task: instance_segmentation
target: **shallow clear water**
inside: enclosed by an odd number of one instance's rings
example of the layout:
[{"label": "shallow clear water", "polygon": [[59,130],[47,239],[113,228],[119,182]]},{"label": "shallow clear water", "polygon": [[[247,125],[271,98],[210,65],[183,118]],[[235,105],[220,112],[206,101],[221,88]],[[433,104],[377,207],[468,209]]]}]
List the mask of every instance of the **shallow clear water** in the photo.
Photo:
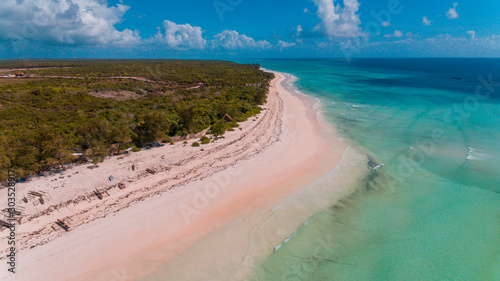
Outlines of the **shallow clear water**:
[{"label": "shallow clear water", "polygon": [[315,215],[271,255],[254,266],[251,280],[500,280],[500,60],[490,59],[360,59],[349,62],[342,60],[265,60],[253,61],[269,69],[290,73],[299,78],[296,84],[301,91],[319,98],[323,105],[324,116],[335,125],[338,131],[347,142],[368,155],[370,168],[359,182],[358,192],[339,206],[333,206]]}]

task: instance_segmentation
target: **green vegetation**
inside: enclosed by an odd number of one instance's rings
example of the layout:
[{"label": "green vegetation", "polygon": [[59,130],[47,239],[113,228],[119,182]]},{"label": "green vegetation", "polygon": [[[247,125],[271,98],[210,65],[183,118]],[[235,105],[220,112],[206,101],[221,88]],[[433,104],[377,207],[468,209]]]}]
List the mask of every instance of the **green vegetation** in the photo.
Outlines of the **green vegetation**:
[{"label": "green vegetation", "polygon": [[233,121],[229,122],[225,122],[221,120],[218,121],[213,124],[210,129],[210,133],[217,137],[218,136],[222,136],[225,132],[226,131],[234,131],[234,127],[235,128],[239,127],[239,124],[236,122],[241,122],[246,120],[247,118],[259,113],[260,113],[260,108],[254,110],[251,115],[248,115],[244,114],[238,118],[233,119]]},{"label": "green vegetation", "polygon": [[[81,61],[61,60],[45,60],[41,61],[30,61],[28,65],[23,61],[0,61],[0,68],[19,68],[52,67],[34,70],[24,70],[28,74],[32,74],[32,78],[0,78],[0,180],[5,180],[7,168],[13,168],[19,177],[56,167],[75,160],[74,153],[78,152],[99,161],[112,153],[119,153],[125,149],[134,146],[141,147],[154,141],[170,142],[172,137],[199,132],[211,126],[211,132],[217,136],[223,135],[225,130],[235,127],[240,122],[260,112],[259,106],[266,101],[267,87],[273,75],[260,71],[258,65],[242,65],[228,62],[212,61],[146,60],[85,60]],[[231,123],[222,120],[226,114],[232,118]],[[246,84],[262,84],[262,87],[246,86]],[[46,76],[59,76],[50,78]]]},{"label": "green vegetation", "polygon": [[203,144],[208,144],[210,143],[210,139],[208,137],[204,136],[200,139],[202,145]]},{"label": "green vegetation", "polygon": [[192,147],[199,147],[200,145],[201,144],[197,142],[193,142],[192,145]]},{"label": "green vegetation", "polygon": [[222,121],[218,121],[212,125],[210,129],[210,133],[217,137],[223,134],[224,134],[226,128],[226,124]]}]

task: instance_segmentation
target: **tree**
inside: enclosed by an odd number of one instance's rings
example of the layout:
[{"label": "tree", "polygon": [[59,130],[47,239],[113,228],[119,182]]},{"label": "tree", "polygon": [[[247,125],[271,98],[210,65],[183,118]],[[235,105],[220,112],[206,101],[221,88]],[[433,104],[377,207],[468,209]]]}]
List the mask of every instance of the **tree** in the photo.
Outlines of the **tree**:
[{"label": "tree", "polygon": [[110,123],[106,119],[102,119],[98,117],[95,117],[86,124],[77,128],[76,134],[80,139],[80,146],[84,149],[91,149],[93,154],[96,155],[95,153],[101,154],[105,155],[105,151],[110,145],[112,141],[111,137],[112,135],[113,129]]},{"label": "tree", "polygon": [[139,143],[141,144],[158,140],[164,137],[167,133],[171,125],[171,123],[164,113],[154,112],[150,112],[145,115],[142,121],[140,121],[136,129],[137,137]]},{"label": "tree", "polygon": [[120,147],[125,144],[131,142],[131,133],[130,129],[127,125],[123,124],[116,124],[113,128],[111,134],[113,143],[118,143],[118,155],[120,152]]},{"label": "tree", "polygon": [[62,167],[64,163],[70,162],[73,158],[71,151],[68,150],[69,145],[67,141],[63,135],[53,129],[46,127],[42,127],[37,133],[34,138],[33,143],[34,148],[38,151],[36,157],[38,162],[44,167],[49,167],[55,164],[59,164]]},{"label": "tree", "polygon": [[16,137],[15,141],[13,141],[11,147],[15,148],[11,157],[11,164],[14,169],[15,167],[16,175],[20,176],[28,174],[30,172],[39,170],[41,166],[37,159],[36,154],[36,150],[33,145],[33,139],[28,131],[21,131]]},{"label": "tree", "polygon": [[[273,75],[260,71],[258,66],[216,61],[180,61],[174,60],[92,61],[32,61],[33,65],[44,68],[28,72],[41,76],[72,76],[86,79],[41,78],[36,81],[21,79],[0,85],[1,100],[0,105],[0,136],[5,144],[0,150],[0,168],[13,167],[19,177],[36,172],[40,169],[70,161],[75,147],[87,150],[90,156],[107,156],[112,145],[119,144],[118,151],[131,141],[138,143],[157,140],[170,141],[169,136],[199,132],[214,123],[212,130],[218,136],[233,124],[217,122],[227,113],[234,121],[242,121],[259,110],[258,105],[265,100],[269,81]],[[106,91],[132,91],[146,94],[137,99],[116,100],[111,97],[97,97],[92,94]],[[113,76],[138,76],[155,80],[159,83],[149,83],[127,79],[100,78]],[[20,62],[0,61],[0,68],[14,68],[24,66]],[[204,83],[203,87],[188,91],[195,83]],[[264,87],[250,87],[245,84],[262,84]]]},{"label": "tree", "polygon": [[190,105],[185,108],[181,108],[179,113],[179,117],[180,117],[179,123],[181,127],[181,131],[183,128],[188,134],[192,131],[194,120],[193,120],[196,114],[194,107],[195,106]]},{"label": "tree", "polygon": [[5,137],[0,137],[0,181],[3,181],[8,179],[8,170],[11,166],[10,158],[8,154],[8,141]]}]

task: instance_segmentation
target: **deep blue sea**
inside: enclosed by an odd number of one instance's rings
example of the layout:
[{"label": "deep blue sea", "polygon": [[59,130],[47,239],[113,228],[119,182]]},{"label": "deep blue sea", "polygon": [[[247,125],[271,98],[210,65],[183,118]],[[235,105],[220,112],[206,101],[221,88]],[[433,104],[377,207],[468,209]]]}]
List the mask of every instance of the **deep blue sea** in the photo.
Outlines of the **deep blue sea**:
[{"label": "deep blue sea", "polygon": [[368,155],[367,172],[357,181],[358,191],[339,206],[332,206],[314,215],[291,238],[253,270],[251,280],[500,280],[500,59],[354,59],[350,61],[339,59],[313,59],[309,60],[252,60],[265,68],[291,74],[299,78],[294,84],[299,90],[320,100],[324,117],[335,126],[340,136],[350,145]]}]

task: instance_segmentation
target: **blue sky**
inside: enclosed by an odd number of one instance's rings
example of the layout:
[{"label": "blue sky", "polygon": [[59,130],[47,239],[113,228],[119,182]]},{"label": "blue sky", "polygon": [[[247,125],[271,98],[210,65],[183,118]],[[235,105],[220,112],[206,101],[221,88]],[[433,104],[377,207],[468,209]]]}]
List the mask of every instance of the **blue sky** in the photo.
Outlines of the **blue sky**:
[{"label": "blue sky", "polygon": [[335,57],[500,57],[500,0],[473,1],[469,0],[382,0],[363,1],[355,0],[222,0],[149,1],[141,0],[2,0],[0,4],[0,58],[189,58],[216,59],[276,57],[280,58]]}]

